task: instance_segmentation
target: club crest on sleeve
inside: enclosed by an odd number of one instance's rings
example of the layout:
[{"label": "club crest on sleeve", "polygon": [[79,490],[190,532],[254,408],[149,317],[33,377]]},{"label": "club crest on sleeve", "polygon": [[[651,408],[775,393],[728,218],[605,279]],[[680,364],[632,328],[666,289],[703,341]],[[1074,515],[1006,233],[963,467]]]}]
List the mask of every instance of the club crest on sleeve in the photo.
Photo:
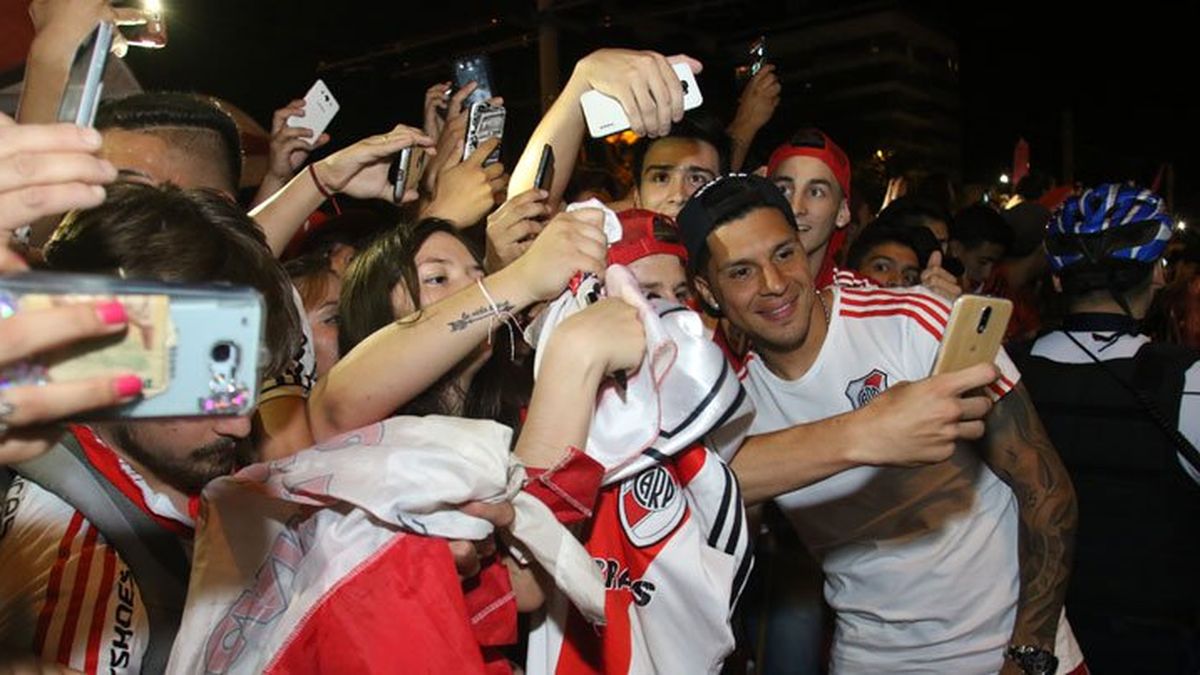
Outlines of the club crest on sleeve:
[{"label": "club crest on sleeve", "polygon": [[880,369],[874,369],[865,375],[848,383],[845,393],[854,409],[861,408],[885,391],[888,387],[888,374]]},{"label": "club crest on sleeve", "polygon": [[670,472],[661,465],[656,465],[623,482],[620,489],[619,512],[622,526],[629,540],[635,545],[643,548],[657,543],[670,534],[681,521],[685,513],[685,498],[677,482]]}]

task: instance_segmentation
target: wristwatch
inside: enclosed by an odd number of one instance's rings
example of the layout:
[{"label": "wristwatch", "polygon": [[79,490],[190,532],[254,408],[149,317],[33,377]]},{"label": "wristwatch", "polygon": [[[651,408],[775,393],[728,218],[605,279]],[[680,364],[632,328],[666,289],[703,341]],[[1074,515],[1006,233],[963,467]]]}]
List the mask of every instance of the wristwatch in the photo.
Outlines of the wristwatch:
[{"label": "wristwatch", "polygon": [[1005,653],[1005,657],[1017,664],[1026,675],[1054,675],[1058,668],[1058,659],[1052,652],[1037,646],[1027,645],[1013,645],[1008,647]]}]

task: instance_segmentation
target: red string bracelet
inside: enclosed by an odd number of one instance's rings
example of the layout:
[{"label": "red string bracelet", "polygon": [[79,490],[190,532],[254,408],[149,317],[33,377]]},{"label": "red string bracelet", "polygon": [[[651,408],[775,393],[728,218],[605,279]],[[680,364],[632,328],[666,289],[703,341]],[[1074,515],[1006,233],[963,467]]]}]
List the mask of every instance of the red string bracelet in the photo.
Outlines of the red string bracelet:
[{"label": "red string bracelet", "polygon": [[331,202],[336,214],[341,215],[342,211],[334,195],[322,184],[315,171],[315,163],[310,163],[307,167],[308,172],[315,186],[323,197]]}]

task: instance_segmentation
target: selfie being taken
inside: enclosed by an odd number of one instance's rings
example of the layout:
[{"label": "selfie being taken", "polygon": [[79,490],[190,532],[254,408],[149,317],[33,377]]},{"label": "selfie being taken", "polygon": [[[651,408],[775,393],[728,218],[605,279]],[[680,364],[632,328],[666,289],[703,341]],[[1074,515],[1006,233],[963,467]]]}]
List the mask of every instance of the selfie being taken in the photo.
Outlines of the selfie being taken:
[{"label": "selfie being taken", "polygon": [[152,0],[14,0],[0,14],[0,675],[70,674],[882,675],[1198,675],[1200,666],[1200,199],[1193,103],[1181,86],[1191,54],[1187,8],[1149,5],[1114,18],[1072,6],[849,2],[514,2],[411,5]]}]

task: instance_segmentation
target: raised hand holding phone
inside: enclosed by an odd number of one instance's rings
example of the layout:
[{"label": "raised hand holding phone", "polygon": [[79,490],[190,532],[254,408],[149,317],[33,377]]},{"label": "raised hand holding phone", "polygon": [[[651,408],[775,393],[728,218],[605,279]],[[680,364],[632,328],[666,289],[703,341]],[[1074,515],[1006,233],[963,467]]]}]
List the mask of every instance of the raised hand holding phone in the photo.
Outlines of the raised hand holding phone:
[{"label": "raised hand holding phone", "polygon": [[518,258],[529,248],[545,226],[545,221],[550,215],[550,207],[546,202],[548,190],[533,188],[506,201],[487,217],[487,240],[485,262],[488,272],[494,272],[504,268]]},{"label": "raised hand holding phone", "polygon": [[1013,308],[1012,302],[1005,299],[974,295],[963,295],[954,302],[931,373],[936,375],[960,370],[983,363],[993,363],[999,351]]},{"label": "raised hand holding phone", "polygon": [[471,155],[460,161],[456,161],[462,154],[463,140],[459,140],[454,150],[454,156],[441,166],[432,200],[423,210],[422,217],[440,217],[453,223],[459,228],[467,228],[478,222],[495,206],[496,194],[502,191],[507,179],[503,165],[498,162],[485,165],[486,160],[499,148],[500,138],[491,138],[482,142]]},{"label": "raised hand holding phone", "polygon": [[288,126],[307,129],[311,132],[307,139],[310,146],[316,144],[340,108],[339,104],[328,87],[323,80],[318,79],[305,95],[302,114],[288,117],[286,122]]},{"label": "raised hand holding phone", "polygon": [[403,125],[398,125],[387,133],[368,137],[321,160],[312,166],[323,187],[333,192],[342,193],[356,198],[392,200],[394,196],[394,186],[388,179],[389,168],[395,156],[406,147],[421,146],[428,154],[436,154],[432,139],[417,129]]},{"label": "raised hand holding phone", "polygon": [[[591,54],[577,65],[577,73],[589,88],[616,101],[629,122],[628,127],[639,135],[660,136],[669,132],[671,124],[682,119],[684,111],[684,92],[680,74],[673,66],[685,63],[693,76],[701,72],[703,64],[685,55],[666,57],[655,52],[614,49],[605,49]],[[588,123],[593,135],[604,125]],[[615,129],[604,133],[614,133],[622,129]]]}]

